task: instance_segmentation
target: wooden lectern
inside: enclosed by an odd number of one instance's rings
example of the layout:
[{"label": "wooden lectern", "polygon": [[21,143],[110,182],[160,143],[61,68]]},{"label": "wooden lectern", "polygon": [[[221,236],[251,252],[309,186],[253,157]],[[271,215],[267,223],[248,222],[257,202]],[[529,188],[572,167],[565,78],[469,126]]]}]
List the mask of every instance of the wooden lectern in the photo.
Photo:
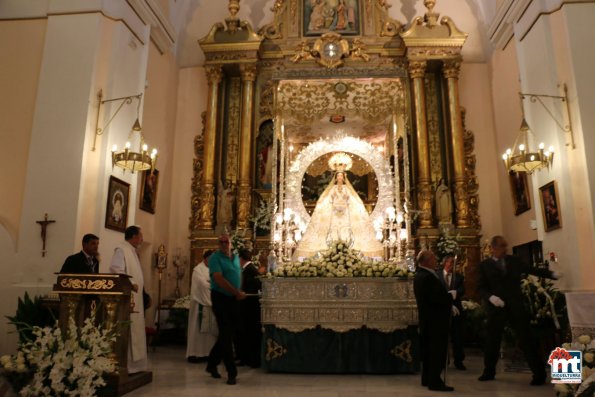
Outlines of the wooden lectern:
[{"label": "wooden lectern", "polygon": [[144,385],[152,381],[152,372],[143,372],[129,375],[127,369],[127,354],[130,335],[129,328],[131,310],[143,310],[142,307],[135,306],[131,299],[132,285],[127,274],[59,274],[53,291],[60,296],[59,313],[59,325],[65,333],[70,318],[74,318],[76,325],[81,326],[92,310],[96,310],[96,320],[108,327],[115,325],[119,333],[113,347],[113,358],[117,363],[117,372],[108,376],[106,380],[109,391],[104,395],[120,396]]}]

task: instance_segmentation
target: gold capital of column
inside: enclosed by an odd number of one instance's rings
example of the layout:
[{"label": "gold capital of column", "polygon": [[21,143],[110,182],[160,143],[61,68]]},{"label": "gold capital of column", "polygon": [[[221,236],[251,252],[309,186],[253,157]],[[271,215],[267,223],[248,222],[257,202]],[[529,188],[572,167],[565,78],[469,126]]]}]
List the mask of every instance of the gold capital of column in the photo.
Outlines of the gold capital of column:
[{"label": "gold capital of column", "polygon": [[202,190],[199,199],[199,210],[200,218],[198,226],[202,229],[210,229],[213,227],[214,211],[215,200],[214,189],[214,184],[207,184],[202,186]]},{"label": "gold capital of column", "polygon": [[427,62],[425,61],[409,61],[408,68],[409,75],[411,79],[419,78],[423,78],[425,76],[425,72],[427,67]]},{"label": "gold capital of column", "polygon": [[461,64],[460,60],[447,60],[449,61],[444,61],[443,68],[443,73],[445,78],[448,79],[455,78],[453,79],[458,79],[460,74],[460,70]]},{"label": "gold capital of column", "polygon": [[240,70],[242,81],[255,81],[256,79],[256,75],[257,69],[255,64],[241,64],[240,66]]},{"label": "gold capital of column", "polygon": [[207,66],[205,67],[205,71],[207,78],[208,83],[209,85],[218,84],[221,82],[223,74],[221,65],[210,65],[212,66]]}]

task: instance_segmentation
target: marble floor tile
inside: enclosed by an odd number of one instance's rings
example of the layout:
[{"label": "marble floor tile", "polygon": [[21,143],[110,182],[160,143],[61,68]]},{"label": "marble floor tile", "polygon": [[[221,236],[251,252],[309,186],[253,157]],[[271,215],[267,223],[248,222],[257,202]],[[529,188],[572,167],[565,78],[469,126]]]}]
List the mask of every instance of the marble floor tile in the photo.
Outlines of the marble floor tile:
[{"label": "marble floor tile", "polygon": [[177,346],[163,346],[149,353],[154,382],[125,395],[129,397],[310,397],[423,397],[440,395],[470,397],[481,396],[506,397],[532,397],[555,396],[552,386],[548,384],[538,387],[529,386],[531,374],[523,371],[507,372],[500,368],[495,382],[478,382],[477,378],[482,370],[482,357],[477,353],[469,352],[466,362],[468,371],[449,370],[447,383],[455,387],[455,393],[436,393],[420,386],[420,375],[362,375],[358,374],[336,375],[271,374],[259,369],[239,367],[238,384],[233,387],[225,384],[225,369],[221,366],[222,379],[212,379],[205,371],[206,363],[194,364],[187,363],[185,359],[185,348]]}]

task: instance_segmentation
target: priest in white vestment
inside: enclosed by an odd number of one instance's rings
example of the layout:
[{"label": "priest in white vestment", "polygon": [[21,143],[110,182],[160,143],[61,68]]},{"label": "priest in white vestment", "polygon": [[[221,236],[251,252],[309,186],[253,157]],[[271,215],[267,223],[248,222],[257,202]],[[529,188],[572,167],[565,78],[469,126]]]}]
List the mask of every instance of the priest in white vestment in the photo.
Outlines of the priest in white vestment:
[{"label": "priest in white vestment", "polygon": [[211,349],[217,340],[218,330],[216,320],[212,310],[210,280],[208,264],[208,257],[214,252],[208,249],[203,255],[203,261],[196,265],[192,273],[190,298],[191,296],[188,319],[188,329],[186,357],[189,362],[196,363],[200,361],[199,358],[208,356]]},{"label": "priest in white vestment", "polygon": [[130,226],[125,231],[125,241],[121,243],[115,248],[110,267],[112,273],[126,274],[130,276],[130,280],[133,286],[133,289],[131,298],[134,303],[134,308],[130,315],[130,332],[127,369],[129,374],[147,370],[147,354],[143,296],[144,280],[140,261],[136,249],[143,243],[143,236],[140,227],[136,226]]}]

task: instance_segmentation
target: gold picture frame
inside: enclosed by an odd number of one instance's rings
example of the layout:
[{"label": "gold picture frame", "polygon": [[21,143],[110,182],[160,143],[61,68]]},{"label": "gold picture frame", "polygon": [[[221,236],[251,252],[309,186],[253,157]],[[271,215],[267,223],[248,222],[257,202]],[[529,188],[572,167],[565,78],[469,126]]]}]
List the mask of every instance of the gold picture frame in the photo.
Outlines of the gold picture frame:
[{"label": "gold picture frame", "polygon": [[109,229],[115,230],[120,232],[124,232],[127,226],[127,221],[129,201],[129,196],[130,184],[112,176],[110,176],[109,183],[106,210],[105,227]]},{"label": "gold picture frame", "polygon": [[562,226],[562,218],[556,181],[552,181],[539,188],[540,192],[540,199],[542,210],[544,228],[546,232],[561,228]]},{"label": "gold picture frame", "polygon": [[513,206],[515,211],[515,215],[517,216],[531,209],[531,203],[529,190],[528,185],[528,180],[526,172],[517,172],[511,171],[509,174],[509,179],[513,202]]}]

